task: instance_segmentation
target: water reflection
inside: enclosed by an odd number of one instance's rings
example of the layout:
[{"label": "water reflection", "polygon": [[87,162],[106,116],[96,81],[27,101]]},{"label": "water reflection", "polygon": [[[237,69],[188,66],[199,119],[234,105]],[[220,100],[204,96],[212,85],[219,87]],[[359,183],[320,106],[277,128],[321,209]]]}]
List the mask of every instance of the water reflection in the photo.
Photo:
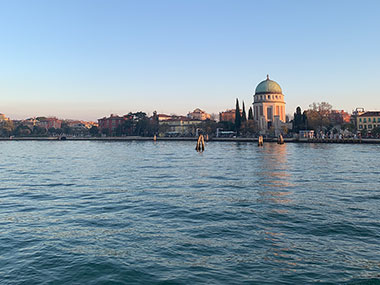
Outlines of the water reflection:
[{"label": "water reflection", "polygon": [[259,156],[259,168],[257,174],[259,178],[258,182],[261,187],[259,192],[261,199],[281,204],[287,204],[293,202],[288,196],[292,194],[292,192],[288,190],[294,185],[290,182],[291,176],[288,168],[287,157],[287,148],[286,144],[282,145],[272,144],[266,144],[261,150],[263,151]]},{"label": "water reflection", "polygon": [[257,173],[259,176],[259,183],[260,187],[259,192],[260,197],[259,202],[265,205],[263,216],[263,220],[267,222],[261,234],[264,241],[267,245],[267,250],[265,258],[266,262],[275,264],[282,271],[295,271],[294,267],[297,265],[297,261],[293,259],[291,252],[294,245],[290,243],[287,233],[278,230],[286,225],[291,214],[289,206],[294,202],[292,198],[293,191],[291,190],[294,185],[291,182],[291,175],[289,170],[287,145],[265,144],[259,156],[259,168]]}]

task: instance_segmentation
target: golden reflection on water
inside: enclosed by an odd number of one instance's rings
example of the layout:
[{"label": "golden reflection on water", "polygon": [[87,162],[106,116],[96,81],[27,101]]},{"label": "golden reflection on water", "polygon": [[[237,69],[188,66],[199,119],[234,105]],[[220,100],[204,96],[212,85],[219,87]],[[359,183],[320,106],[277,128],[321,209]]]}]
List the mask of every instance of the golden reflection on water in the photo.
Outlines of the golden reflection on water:
[{"label": "golden reflection on water", "polygon": [[[287,144],[281,145],[267,143],[260,149],[259,162],[260,164],[257,173],[259,175],[258,182],[261,187],[259,191],[260,198],[258,202],[270,204],[267,215],[273,214],[283,216],[289,214],[288,205],[293,203],[292,197],[293,193],[292,188],[294,185],[291,181],[291,175],[289,168],[287,153]],[[286,234],[281,232],[274,232],[272,227],[268,226],[263,232],[263,239],[271,244],[268,250],[266,260],[272,262],[279,264],[279,269],[286,271],[295,271],[294,267],[297,266],[297,261],[289,253],[292,249],[288,242]],[[286,221],[275,219],[271,223],[286,223]]]},{"label": "golden reflection on water", "polygon": [[268,201],[281,204],[288,204],[292,202],[292,200],[289,196],[293,193],[287,189],[295,185],[290,182],[291,178],[288,167],[287,158],[287,148],[286,144],[282,145],[267,143],[262,149],[262,154],[258,173],[259,177],[259,185],[263,186],[259,193],[262,199]]}]

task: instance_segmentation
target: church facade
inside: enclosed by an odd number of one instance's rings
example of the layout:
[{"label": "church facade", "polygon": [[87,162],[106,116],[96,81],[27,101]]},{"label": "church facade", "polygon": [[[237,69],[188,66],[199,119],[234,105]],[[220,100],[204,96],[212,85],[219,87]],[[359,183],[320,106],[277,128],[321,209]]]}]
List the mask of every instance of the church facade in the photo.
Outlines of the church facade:
[{"label": "church facade", "polygon": [[284,96],[282,90],[280,86],[276,81],[270,80],[267,74],[267,79],[259,83],[256,88],[253,100],[253,108],[254,118],[255,122],[259,129],[260,133],[265,134],[268,130],[273,130],[277,133],[280,132],[281,126],[286,122],[285,105]]}]

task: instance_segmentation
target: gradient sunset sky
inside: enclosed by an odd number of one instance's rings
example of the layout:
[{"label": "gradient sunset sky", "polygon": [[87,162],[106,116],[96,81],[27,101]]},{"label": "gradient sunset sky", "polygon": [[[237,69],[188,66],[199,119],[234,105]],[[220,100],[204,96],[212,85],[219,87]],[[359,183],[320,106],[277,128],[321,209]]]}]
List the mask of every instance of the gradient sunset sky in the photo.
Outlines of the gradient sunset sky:
[{"label": "gradient sunset sky", "polygon": [[247,107],[252,103],[255,86],[268,75],[281,85],[285,96],[287,113],[291,115],[299,104],[303,109],[313,102],[327,101],[337,109],[351,111],[357,107],[363,107],[367,110],[380,110],[380,1],[341,1],[337,0],[299,1],[239,1],[203,0],[199,1],[161,0],[144,1],[110,0],[24,0],[0,0],[0,112],[17,119],[40,115],[92,120],[114,113],[121,115],[133,111],[185,114],[198,107],[210,113],[216,113],[234,107],[236,98],[244,100]]}]

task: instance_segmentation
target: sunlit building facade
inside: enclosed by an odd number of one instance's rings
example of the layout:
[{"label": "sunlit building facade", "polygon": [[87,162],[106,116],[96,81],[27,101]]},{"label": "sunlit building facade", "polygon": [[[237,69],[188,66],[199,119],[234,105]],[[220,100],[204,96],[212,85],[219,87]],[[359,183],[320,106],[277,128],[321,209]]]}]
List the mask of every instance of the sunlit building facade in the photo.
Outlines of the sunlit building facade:
[{"label": "sunlit building facade", "polygon": [[198,108],[193,111],[194,112],[189,112],[187,115],[188,118],[198,120],[204,121],[205,120],[211,119],[211,115],[202,110]]},{"label": "sunlit building facade", "polygon": [[280,86],[276,81],[270,80],[267,74],[267,79],[259,83],[256,88],[254,96],[253,108],[254,116],[255,123],[256,123],[260,132],[264,133],[272,128],[276,130],[280,129],[281,125],[286,122],[285,105],[284,96],[282,90]]},{"label": "sunlit building facade", "polygon": [[365,130],[366,130],[369,132],[371,132],[371,130],[377,127],[380,127],[380,111],[368,111],[356,117],[357,121],[358,130],[359,132]]}]

